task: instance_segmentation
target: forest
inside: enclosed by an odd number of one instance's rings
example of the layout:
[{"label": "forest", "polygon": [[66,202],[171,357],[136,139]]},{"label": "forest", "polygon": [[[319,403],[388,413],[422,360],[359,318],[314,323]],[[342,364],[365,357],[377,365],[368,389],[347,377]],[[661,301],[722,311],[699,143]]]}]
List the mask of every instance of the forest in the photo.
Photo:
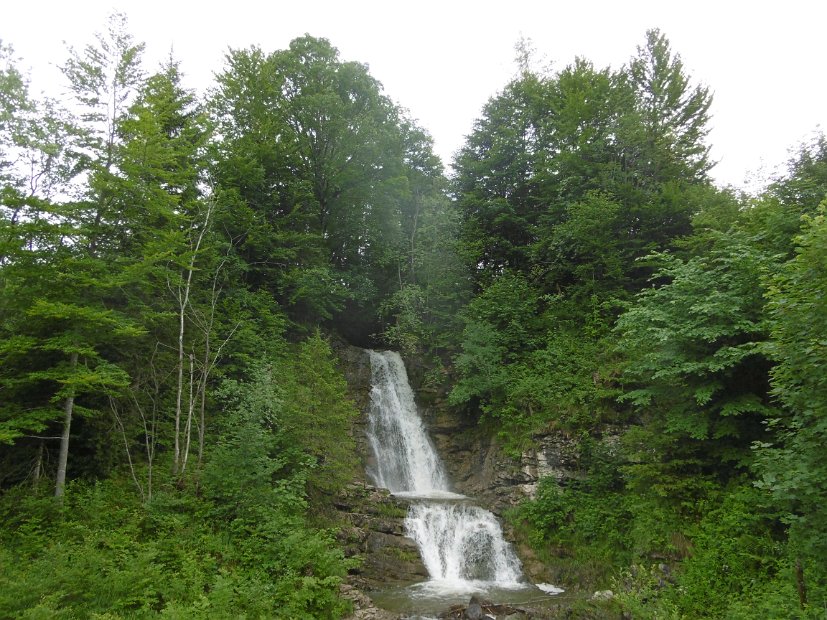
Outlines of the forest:
[{"label": "forest", "polygon": [[[552,72],[520,63],[512,80],[491,96],[447,172],[426,129],[393,101],[363,63],[342,59],[331,42],[305,34],[281,50],[231,49],[206,93],[187,90],[176,58],[150,70],[123,14],[112,14],[93,41],[57,60],[64,79],[59,96],[35,95],[11,45],[0,47],[0,618],[342,618],[351,610],[338,591],[357,559],[346,557],[336,537],[335,497],[359,467],[350,426],[358,415],[335,352],[339,343],[396,350],[428,367],[427,381],[447,394],[449,404],[517,455],[548,429],[578,439],[583,470],[575,485],[547,480],[507,518],[546,562],[565,562],[616,594],[613,608],[633,618],[824,618],[827,604],[827,139],[822,133],[796,148],[785,170],[754,195],[713,184],[708,140],[712,93],[692,77],[662,31],[648,31],[622,68],[601,68],[581,57]],[[609,428],[621,436],[612,452],[597,440]]]}]

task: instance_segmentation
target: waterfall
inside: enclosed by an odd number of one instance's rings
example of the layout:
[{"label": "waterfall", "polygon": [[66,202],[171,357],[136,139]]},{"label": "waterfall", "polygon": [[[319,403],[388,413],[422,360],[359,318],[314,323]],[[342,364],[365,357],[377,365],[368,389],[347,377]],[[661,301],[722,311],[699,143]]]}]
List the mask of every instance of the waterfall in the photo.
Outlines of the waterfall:
[{"label": "waterfall", "polygon": [[520,587],[522,578],[519,561],[510,546],[503,538],[500,526],[493,514],[473,504],[464,496],[452,493],[441,462],[426,432],[416,406],[403,361],[396,352],[370,352],[372,376],[371,403],[369,414],[368,438],[377,462],[369,473],[376,485],[389,489],[392,493],[412,498],[405,524],[407,536],[416,541],[432,582],[445,584],[454,589],[474,590],[481,584],[491,584],[501,588]]},{"label": "waterfall", "polygon": [[371,473],[376,485],[387,489],[394,493],[407,493],[422,495],[448,491],[447,477],[419,416],[402,358],[396,353],[388,351],[381,353],[370,351],[372,381],[368,436],[369,442],[376,458],[376,469]]},{"label": "waterfall", "polygon": [[493,514],[477,506],[462,503],[422,502],[411,504],[406,522],[407,535],[414,539],[419,546],[423,561],[432,579],[457,584],[470,581],[483,582],[493,582],[502,587],[519,583],[521,577],[520,564],[507,542],[503,538],[500,526]]}]

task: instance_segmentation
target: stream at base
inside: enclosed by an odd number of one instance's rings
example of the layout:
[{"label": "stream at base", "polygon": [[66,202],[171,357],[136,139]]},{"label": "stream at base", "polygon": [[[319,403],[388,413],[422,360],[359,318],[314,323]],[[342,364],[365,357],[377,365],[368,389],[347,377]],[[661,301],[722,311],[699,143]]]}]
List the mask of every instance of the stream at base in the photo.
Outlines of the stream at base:
[{"label": "stream at base", "polygon": [[428,581],[371,593],[371,597],[380,607],[414,617],[423,617],[443,611],[453,604],[467,603],[471,594],[503,604],[519,604],[544,599],[563,591],[549,584],[532,585],[522,575],[520,562],[510,545],[504,538],[498,521],[492,513],[478,506],[469,498],[452,492],[441,462],[425,430],[416,406],[403,361],[397,353],[369,351],[372,371],[371,405],[369,413],[368,439],[376,459],[375,466],[367,472],[374,484],[410,501],[405,523],[406,535],[415,541],[429,575]]},{"label": "stream at base", "polygon": [[377,606],[410,619],[426,619],[435,618],[453,605],[467,605],[472,594],[477,594],[480,598],[489,600],[501,605],[510,605],[540,609],[551,606],[560,601],[559,597],[550,594],[533,585],[527,583],[516,589],[499,588],[494,585],[488,584],[477,591],[471,592],[464,590],[459,592],[430,580],[402,588],[392,588],[370,592],[371,598]]}]

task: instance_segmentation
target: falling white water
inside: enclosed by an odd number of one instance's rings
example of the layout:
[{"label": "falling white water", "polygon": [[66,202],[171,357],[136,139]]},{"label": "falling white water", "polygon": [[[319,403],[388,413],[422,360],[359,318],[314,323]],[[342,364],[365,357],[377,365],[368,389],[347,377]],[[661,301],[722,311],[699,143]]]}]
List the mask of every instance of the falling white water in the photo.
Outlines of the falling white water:
[{"label": "falling white water", "polygon": [[411,505],[406,522],[407,534],[418,543],[423,561],[432,579],[455,583],[471,581],[476,582],[495,582],[502,587],[519,583],[521,577],[520,564],[507,542],[503,538],[500,526],[493,514],[477,506],[463,503],[422,502]]},{"label": "falling white water", "polygon": [[381,353],[370,351],[372,382],[368,437],[376,459],[376,469],[372,473],[378,486],[389,489],[393,493],[409,493],[417,495],[428,495],[435,491],[448,491],[447,480],[440,462],[422,424],[407,377],[403,361],[398,353],[388,351]]},{"label": "falling white water", "polygon": [[376,458],[375,470],[370,472],[378,486],[386,487],[395,494],[416,498],[410,506],[406,522],[407,535],[417,542],[421,555],[432,581],[453,590],[473,590],[490,585],[505,588],[522,586],[520,564],[510,546],[503,538],[501,529],[493,514],[468,502],[465,497],[451,492],[441,463],[426,433],[418,413],[402,359],[396,352],[371,352],[372,384],[368,437]]}]

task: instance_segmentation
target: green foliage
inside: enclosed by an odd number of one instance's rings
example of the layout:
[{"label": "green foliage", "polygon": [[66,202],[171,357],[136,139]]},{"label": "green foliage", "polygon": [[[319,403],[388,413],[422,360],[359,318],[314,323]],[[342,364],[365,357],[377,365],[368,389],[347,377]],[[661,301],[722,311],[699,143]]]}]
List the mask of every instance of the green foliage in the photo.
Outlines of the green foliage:
[{"label": "green foliage", "polygon": [[[621,398],[645,410],[661,413],[665,431],[694,439],[736,440],[751,439],[757,425],[742,420],[746,416],[767,414],[765,374],[755,371],[762,366],[759,344],[767,338],[763,319],[763,301],[760,275],[770,267],[771,261],[759,252],[741,235],[717,236],[719,241],[707,254],[684,261],[669,255],[649,257],[661,265],[653,280],[668,283],[640,292],[635,305],[619,318],[616,329],[621,337],[619,344],[630,360],[625,374],[627,383],[636,382],[642,387],[629,389]],[[721,453],[726,459],[736,456]]]},{"label": "green foliage", "polygon": [[509,378],[506,390],[506,403],[500,415],[504,417],[529,414],[529,423],[534,431],[557,427],[570,430],[590,429],[600,422],[605,421],[606,405],[615,392],[600,374],[598,367],[601,358],[600,344],[576,332],[562,330],[548,333],[546,341],[542,347],[529,352],[518,362],[509,367]]},{"label": "green foliage", "polygon": [[768,422],[778,439],[758,444],[761,460],[762,486],[771,490],[774,496],[789,512],[787,517],[792,527],[792,538],[804,554],[814,558],[823,558],[827,550],[827,496],[825,490],[824,442],[827,438],[827,385],[824,372],[827,366],[827,223],[823,211],[814,217],[804,219],[801,235],[797,239],[796,256],[772,279],[768,295],[772,337],[765,350],[777,363],[772,372],[773,394],[784,408]]},{"label": "green foliage", "polygon": [[642,157],[644,174],[658,180],[663,179],[703,177],[711,166],[708,156],[709,147],[703,143],[708,132],[709,112],[712,99],[708,88],[701,86],[691,87],[679,54],[673,54],[670,44],[665,35],[657,29],[646,31],[646,46],[638,47],[636,56],[631,60],[628,70],[629,77],[637,93],[637,112],[641,117],[646,142],[636,145],[644,148],[637,155]]},{"label": "green foliage", "polygon": [[344,569],[340,555],[331,551],[331,540],[327,534],[307,530],[292,516],[282,514],[286,506],[272,508],[263,522],[217,521],[209,504],[170,489],[160,493],[149,505],[140,505],[131,489],[114,481],[93,486],[71,485],[61,509],[50,499],[41,499],[10,490],[0,500],[5,524],[0,555],[0,612],[3,616],[68,618],[77,617],[143,618],[156,617],[199,618],[229,617],[334,618],[343,614],[344,605],[335,598],[336,586]]},{"label": "green foliage", "polygon": [[423,291],[418,285],[407,284],[383,302],[379,312],[385,317],[391,318],[392,322],[386,328],[383,334],[384,340],[390,345],[398,349],[402,354],[411,355],[417,352],[423,345],[425,340],[423,316],[425,300]]},{"label": "green foliage", "polygon": [[656,565],[635,564],[619,572],[612,584],[613,591],[617,591],[619,600],[625,611],[633,616],[655,620],[681,620],[682,617],[672,601],[665,598],[666,574]]},{"label": "green foliage", "polygon": [[776,180],[769,189],[771,195],[790,207],[796,207],[799,213],[814,215],[827,193],[827,136],[820,130],[815,132],[812,139],[799,145],[788,164],[788,170],[786,175]]},{"label": "green foliage", "polygon": [[628,557],[627,532],[626,527],[631,518],[620,493],[609,488],[562,488],[553,480],[546,478],[541,482],[536,498],[522,507],[517,514],[518,518],[524,519],[530,527],[529,539],[537,546],[548,546],[565,549],[565,553],[584,563],[597,559],[610,564]]},{"label": "green foliage", "polygon": [[624,480],[615,462],[621,458],[613,442],[583,434],[579,438],[581,452],[576,480],[565,480],[564,484],[551,477],[541,478],[535,498],[522,502],[508,517],[516,527],[519,538],[529,543],[545,563],[560,573],[565,582],[574,583],[587,590],[608,588],[612,572],[637,557],[631,539],[634,526],[633,499],[624,490]]},{"label": "green foliage", "polygon": [[463,335],[462,350],[456,358],[455,365],[461,376],[450,394],[450,401],[454,404],[470,403],[474,399],[494,402],[501,400],[507,380],[507,363],[514,360],[521,348],[526,345],[532,331],[537,300],[527,281],[521,276],[503,275],[469,304],[465,311],[466,325]]},{"label": "green foliage", "polygon": [[[691,220],[709,202],[727,202],[709,183],[706,138],[711,97],[705,87],[693,86],[679,58],[660,31],[649,31],[646,43],[622,70],[596,69],[588,60],[578,59],[557,73],[535,73],[526,68],[489,102],[456,160],[455,192],[462,217],[462,252],[480,290],[464,311],[465,327],[455,365],[459,375],[450,402],[494,418],[508,441],[525,442],[532,432],[555,426],[581,431],[616,416],[610,401],[616,396],[615,333],[610,333],[620,308],[651,276],[653,261],[638,261],[654,251],[667,252],[686,244],[680,240],[691,232]],[[747,396],[722,405],[728,417],[764,410],[760,393],[757,399]],[[753,288],[749,300],[760,312],[760,290]],[[711,400],[714,391],[700,385],[697,398]],[[728,419],[716,431],[736,433]],[[646,374],[646,364],[634,359],[634,369]],[[626,353],[631,343],[624,340],[616,350]],[[664,393],[674,378],[663,375]],[[662,357],[676,365],[667,346]],[[717,360],[724,366],[737,364],[735,359]],[[724,311],[719,324],[733,317]],[[700,367],[678,372],[701,373]],[[697,314],[719,312],[711,307]],[[652,350],[648,341],[639,350]],[[742,265],[744,273],[756,265]]]},{"label": "green foliage", "polygon": [[294,355],[290,355],[277,364],[284,431],[290,445],[301,447],[303,457],[309,460],[307,483],[311,496],[316,497],[319,493],[329,496],[341,489],[356,473],[357,462],[356,447],[352,435],[352,425],[359,412],[348,395],[345,379],[336,367],[334,357],[327,341],[317,332],[299,345]]},{"label": "green foliage", "polygon": [[203,481],[206,494],[217,493],[217,503],[232,511],[255,512],[273,504],[300,515],[305,507],[308,490],[316,501],[337,491],[355,474],[355,446],[350,436],[352,423],[357,411],[347,396],[344,378],[335,366],[333,355],[327,342],[318,333],[283,354],[276,362],[254,368],[250,381],[226,381],[219,395],[228,413],[221,420],[221,437],[205,471]]},{"label": "green foliage", "polygon": [[[304,505],[303,490],[305,463],[297,447],[287,441],[281,417],[282,403],[271,370],[260,368],[255,370],[249,382],[225,381],[219,396],[224,402],[228,414],[223,419],[218,442],[204,472],[202,480],[205,496],[215,501],[219,510],[229,511],[224,517],[254,520],[258,513],[268,511],[285,499],[282,508],[298,514]],[[276,481],[282,487],[276,489]]]},{"label": "green foliage", "polygon": [[[337,50],[326,40],[305,36],[292,41],[288,49],[267,54],[256,48],[231,51],[209,103],[221,140],[215,143],[212,175],[222,214],[219,222],[247,267],[244,279],[253,288],[263,287],[275,294],[297,323],[333,322],[351,339],[365,342],[378,326],[378,309],[384,298],[405,283],[414,285],[422,258],[420,234],[427,216],[444,204],[440,163],[432,152],[430,138],[402,115],[362,64],[342,61]],[[426,250],[434,238],[424,236]]]},{"label": "green foliage", "polygon": [[450,400],[451,404],[463,404],[499,396],[506,382],[504,358],[507,350],[503,345],[496,344],[502,337],[488,322],[470,322],[463,332],[462,352],[455,359],[455,365],[461,375],[451,391]]},{"label": "green foliage", "polygon": [[620,219],[620,206],[609,197],[596,192],[590,192],[580,201],[568,205],[562,223],[552,227],[550,237],[541,242],[539,251],[546,255],[556,256],[551,271],[544,275],[553,281],[576,285],[580,296],[591,295],[617,289],[625,267],[620,247],[621,234],[618,229],[622,225]]},{"label": "green foliage", "polygon": [[[347,610],[336,591],[349,565],[335,545],[333,533],[308,525],[306,485],[331,493],[350,473],[346,460],[353,452],[343,440],[353,409],[343,398],[343,379],[334,369],[329,347],[318,335],[301,345],[295,364],[285,362],[278,371],[258,369],[247,382],[227,381],[219,396],[224,409],[219,435],[201,477],[199,495],[163,486],[148,504],[141,504],[125,477],[90,486],[79,483],[70,486],[63,505],[15,487],[0,497],[0,515],[5,525],[0,542],[0,554],[4,559],[0,574],[0,615],[72,617],[109,613],[114,617],[233,617],[338,618]],[[301,411],[315,416],[312,425],[331,434],[310,438],[309,421],[297,420]],[[327,463],[316,463],[314,456],[326,448]],[[298,371],[306,383],[297,381]]]},{"label": "green foliage", "polygon": [[[653,618],[819,618],[818,603],[802,608],[796,588],[796,580],[773,508],[769,507],[767,495],[746,481],[739,481],[726,488],[710,489],[701,517],[697,522],[688,524],[686,541],[691,541],[686,556],[674,571],[666,564],[636,564],[630,569],[621,570],[613,585],[625,610]],[[817,582],[811,590],[811,601],[823,601],[823,586]]]},{"label": "green foliage", "polygon": [[678,238],[689,233],[691,218],[698,205],[693,198],[699,189],[711,190],[706,174],[710,167],[706,142],[711,97],[707,88],[692,85],[678,54],[673,53],[664,35],[654,29],[626,68],[597,70],[588,60],[579,59],[556,74],[538,74],[525,70],[488,103],[456,160],[455,190],[463,217],[462,237],[468,262],[478,281],[484,286],[508,269],[542,278],[546,293],[568,289],[581,300],[593,293],[604,294],[633,289],[644,281],[646,273],[634,261],[650,252],[672,248]]},{"label": "green foliage", "polygon": [[[451,191],[429,137],[394,104],[363,64],[343,60],[330,42],[306,35],[279,51],[231,50],[206,103],[182,87],[180,67],[172,59],[147,78],[123,15],[114,14],[92,44],[71,52],[63,66],[72,105],[32,98],[10,46],[0,44],[0,470],[0,617],[335,618],[347,611],[335,593],[349,566],[324,524],[334,495],[356,468],[351,430],[355,410],[319,324],[356,344],[387,344],[434,361],[430,385],[456,377],[449,399],[501,437],[512,456],[530,447],[536,432],[579,438],[578,476],[562,485],[548,478],[514,516],[519,531],[541,551],[540,557],[606,585],[613,570],[620,604],[637,617],[816,618],[827,596],[824,444],[827,439],[827,323],[826,141],[821,134],[798,150],[786,174],[756,198],[715,189],[708,180],[709,90],[694,84],[664,35],[653,29],[626,67],[601,69],[582,58],[556,72],[536,73],[524,61],[519,75],[490,100],[457,157]],[[54,437],[65,430],[73,444],[64,503],[42,496],[54,471]],[[191,467],[181,474],[192,443]]]},{"label": "green foliage", "polygon": [[127,374],[111,362],[111,348],[130,342],[143,334],[143,329],[124,313],[107,307],[107,301],[117,283],[100,261],[77,255],[67,247],[44,259],[40,252],[22,252],[3,270],[0,303],[6,317],[0,326],[1,333],[11,336],[2,350],[3,369],[0,373],[0,383],[5,387],[6,397],[0,409],[0,434],[6,442],[30,431],[42,431],[54,420],[61,418],[62,401],[70,394],[79,398],[79,404],[91,410],[100,409],[96,397],[116,394],[130,383]]},{"label": "green foliage", "polygon": [[537,76],[526,74],[523,78],[511,82],[500,95],[492,98],[485,107],[483,117],[477,120],[472,133],[454,163],[457,173],[455,181],[459,206],[463,214],[462,236],[469,264],[483,279],[507,269],[525,269],[533,234],[532,229],[536,215],[531,197],[531,174],[533,155],[536,150],[535,140],[537,121],[534,105],[538,100],[543,83]]},{"label": "green foliage", "polygon": [[739,486],[712,496],[700,521],[689,534],[693,546],[691,556],[683,561],[677,579],[681,594],[673,600],[677,608],[687,617],[727,617],[726,611],[731,602],[748,594],[750,583],[767,581],[775,577],[783,560],[783,546],[773,539],[774,514],[760,508],[766,504],[766,496],[749,485]]},{"label": "green foliage", "polygon": [[532,434],[557,427],[576,432],[594,428],[600,421],[606,421],[615,391],[610,378],[613,361],[605,342],[596,336],[603,331],[600,316],[587,317],[583,329],[560,317],[569,311],[554,297],[539,298],[537,291],[520,275],[502,275],[468,305],[464,313],[466,323],[460,352],[453,362],[459,375],[449,396],[449,402],[467,407],[478,407],[497,427],[510,449],[519,449]]},{"label": "green foliage", "polygon": [[[461,248],[458,238],[459,216],[453,204],[443,196],[417,200],[417,205],[406,224],[410,235],[410,244],[405,271],[400,265],[398,290],[389,294],[379,307],[385,326],[382,336],[387,344],[410,355],[454,348],[462,324],[458,310],[470,298],[470,282],[459,255]],[[408,278],[402,277],[406,270]]]},{"label": "green foliage", "polygon": [[[329,403],[330,391],[342,388],[342,378],[332,369],[329,348],[317,335],[300,349],[297,370],[309,372],[314,363],[319,382],[302,385],[318,386],[317,410],[313,410],[315,395],[297,389],[298,384],[276,383],[272,370],[260,369],[249,384],[228,383],[223,396],[228,399],[229,417],[218,446],[204,473],[204,495],[214,501],[212,516],[229,522],[227,532],[247,562],[275,581],[275,593],[282,602],[286,617],[332,617],[343,609],[334,594],[346,567],[340,551],[335,549],[329,533],[310,530],[304,523],[306,504],[305,484],[308,479],[318,488],[328,492],[341,485],[344,464],[335,460],[353,452],[343,451],[327,455],[329,460],[320,470],[329,477],[323,482],[314,477],[314,449],[330,448],[332,440],[321,431],[314,444],[307,435],[308,420],[299,425],[295,417],[300,410],[307,416],[329,415],[330,433],[341,433],[343,423],[339,411],[351,412],[346,403]],[[339,410],[319,411],[320,404],[338,406]],[[292,381],[298,381],[298,375],[291,374]]]}]

